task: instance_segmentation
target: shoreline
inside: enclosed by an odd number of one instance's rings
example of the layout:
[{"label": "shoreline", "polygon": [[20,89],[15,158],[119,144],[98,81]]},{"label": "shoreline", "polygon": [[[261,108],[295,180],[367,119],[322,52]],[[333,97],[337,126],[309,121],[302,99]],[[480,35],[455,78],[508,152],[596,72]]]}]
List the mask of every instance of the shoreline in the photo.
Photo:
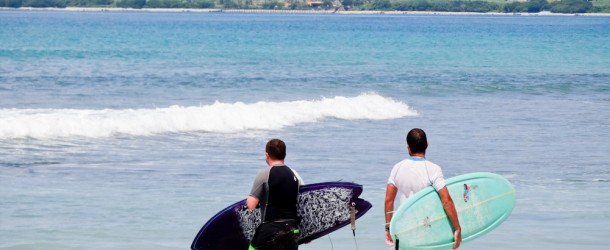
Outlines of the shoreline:
[{"label": "shoreline", "polygon": [[46,11],[63,11],[86,12],[184,12],[207,13],[276,13],[299,14],[327,14],[350,15],[445,15],[462,16],[475,15],[508,16],[591,16],[610,17],[610,13],[553,13],[549,12],[529,13],[512,13],[490,12],[451,12],[429,11],[356,11],[352,10],[348,11],[320,10],[277,10],[255,9],[214,9],[168,8],[144,8],[142,9],[106,7],[77,7],[55,8],[44,8],[24,7],[16,8],[0,7],[0,10]]}]

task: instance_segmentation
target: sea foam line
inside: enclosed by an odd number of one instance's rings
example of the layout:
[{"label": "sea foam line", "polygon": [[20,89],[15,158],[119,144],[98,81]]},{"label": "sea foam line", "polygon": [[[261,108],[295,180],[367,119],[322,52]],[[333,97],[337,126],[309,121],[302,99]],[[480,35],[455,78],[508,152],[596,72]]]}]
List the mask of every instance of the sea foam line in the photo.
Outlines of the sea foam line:
[{"label": "sea foam line", "polygon": [[103,109],[99,110],[81,109],[0,109],[0,139],[23,138],[35,138],[40,139],[69,137],[76,136],[97,138],[118,135],[146,136],[163,133],[184,132],[233,133],[256,130],[277,130],[299,124],[317,122],[327,119],[357,120],[362,119],[375,120],[392,119],[419,115],[405,103],[371,93],[367,93],[354,97],[337,96],[332,98],[322,98],[318,100],[304,100],[280,102],[267,102],[245,103],[241,102],[225,103],[217,101],[211,105],[193,106],[173,106],[165,108],[143,109]]}]

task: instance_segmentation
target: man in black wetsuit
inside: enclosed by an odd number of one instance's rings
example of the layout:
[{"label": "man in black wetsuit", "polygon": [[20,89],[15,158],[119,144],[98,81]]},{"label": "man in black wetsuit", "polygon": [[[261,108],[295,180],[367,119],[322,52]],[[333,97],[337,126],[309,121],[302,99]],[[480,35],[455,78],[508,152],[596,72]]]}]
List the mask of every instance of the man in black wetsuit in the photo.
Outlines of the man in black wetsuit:
[{"label": "man in black wetsuit", "polygon": [[297,213],[297,199],[300,185],[303,183],[298,173],[284,164],[284,159],[286,155],[286,145],[282,140],[276,139],[271,139],[266,146],[266,161],[269,167],[262,170],[256,175],[252,189],[246,201],[246,205],[250,209],[256,208],[260,204],[261,209],[262,223],[256,230],[249,248],[251,250],[294,250],[298,249],[298,229],[299,221]]}]

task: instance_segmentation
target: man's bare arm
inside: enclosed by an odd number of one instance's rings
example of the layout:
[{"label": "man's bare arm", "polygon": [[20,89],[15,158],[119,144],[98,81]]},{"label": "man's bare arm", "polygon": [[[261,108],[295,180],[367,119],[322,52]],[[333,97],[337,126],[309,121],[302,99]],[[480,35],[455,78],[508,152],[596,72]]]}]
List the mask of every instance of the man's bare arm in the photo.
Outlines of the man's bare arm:
[{"label": "man's bare arm", "polygon": [[[394,203],[395,198],[398,190],[397,187],[391,184],[387,184],[386,191],[385,201],[385,205],[384,209],[385,213],[386,228],[388,227],[393,215]],[[389,244],[393,244],[391,236],[387,230],[386,231],[386,243]]]},{"label": "man's bare arm", "polygon": [[446,186],[438,191],[443,207],[453,227],[454,233],[454,244],[453,249],[457,249],[461,243],[461,229],[458,218],[457,212],[453,201],[450,195]]}]

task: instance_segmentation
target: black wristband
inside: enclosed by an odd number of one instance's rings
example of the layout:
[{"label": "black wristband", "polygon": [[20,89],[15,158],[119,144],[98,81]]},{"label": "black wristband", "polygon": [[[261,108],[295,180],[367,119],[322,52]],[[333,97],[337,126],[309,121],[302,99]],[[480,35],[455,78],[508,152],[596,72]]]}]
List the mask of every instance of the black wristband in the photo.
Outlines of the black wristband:
[{"label": "black wristband", "polygon": [[386,223],[385,227],[385,231],[389,231],[389,227],[390,228],[388,223],[387,225]]}]

